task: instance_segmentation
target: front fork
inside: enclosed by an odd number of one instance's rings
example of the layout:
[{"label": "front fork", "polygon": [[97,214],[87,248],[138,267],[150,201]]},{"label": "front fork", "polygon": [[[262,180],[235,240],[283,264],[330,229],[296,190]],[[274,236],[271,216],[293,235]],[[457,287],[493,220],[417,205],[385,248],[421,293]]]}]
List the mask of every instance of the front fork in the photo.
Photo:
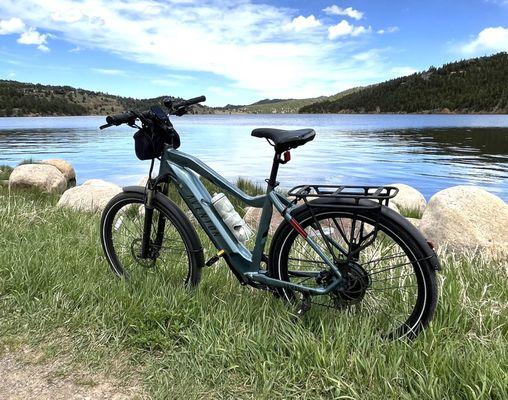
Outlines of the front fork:
[{"label": "front fork", "polygon": [[[151,258],[153,256],[150,251],[150,245],[153,244],[157,248],[161,248],[165,229],[166,221],[164,215],[159,211],[155,241],[151,244],[151,232],[153,219],[155,195],[157,191],[157,187],[152,187],[150,180],[147,185],[146,194],[146,200],[144,206],[145,211],[144,216],[143,232],[140,256],[141,259]],[[160,191],[164,195],[168,195],[169,186],[168,182],[163,182]]]}]

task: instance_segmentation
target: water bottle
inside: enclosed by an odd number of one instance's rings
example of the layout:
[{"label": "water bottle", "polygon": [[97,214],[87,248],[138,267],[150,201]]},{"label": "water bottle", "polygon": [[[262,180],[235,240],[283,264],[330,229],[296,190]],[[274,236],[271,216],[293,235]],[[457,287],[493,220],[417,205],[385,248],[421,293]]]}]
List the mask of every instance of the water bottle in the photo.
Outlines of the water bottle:
[{"label": "water bottle", "polygon": [[214,193],[212,200],[212,204],[223,220],[240,243],[245,244],[252,235],[252,231],[240,215],[238,214],[229,200],[223,193]]}]

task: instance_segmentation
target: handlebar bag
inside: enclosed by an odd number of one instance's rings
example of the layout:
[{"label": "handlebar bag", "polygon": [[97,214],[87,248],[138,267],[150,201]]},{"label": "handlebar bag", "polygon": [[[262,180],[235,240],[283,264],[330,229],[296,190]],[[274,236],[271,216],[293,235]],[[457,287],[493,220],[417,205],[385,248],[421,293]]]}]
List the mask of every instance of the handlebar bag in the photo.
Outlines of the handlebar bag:
[{"label": "handlebar bag", "polygon": [[176,149],[180,146],[180,141],[178,133],[172,128],[165,126],[160,126],[151,131],[145,128],[138,130],[133,136],[135,143],[135,152],[138,159],[143,160],[148,160],[160,157],[162,154],[165,144],[168,144]]}]

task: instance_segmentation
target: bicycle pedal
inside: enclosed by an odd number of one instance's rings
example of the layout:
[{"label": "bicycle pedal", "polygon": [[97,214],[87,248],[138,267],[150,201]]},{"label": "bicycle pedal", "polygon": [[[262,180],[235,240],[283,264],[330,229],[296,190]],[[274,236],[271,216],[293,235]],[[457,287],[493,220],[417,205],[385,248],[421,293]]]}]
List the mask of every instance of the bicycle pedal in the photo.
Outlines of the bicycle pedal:
[{"label": "bicycle pedal", "polygon": [[220,258],[224,256],[225,252],[225,251],[221,249],[213,256],[207,261],[206,260],[205,266],[209,267],[216,263]]}]

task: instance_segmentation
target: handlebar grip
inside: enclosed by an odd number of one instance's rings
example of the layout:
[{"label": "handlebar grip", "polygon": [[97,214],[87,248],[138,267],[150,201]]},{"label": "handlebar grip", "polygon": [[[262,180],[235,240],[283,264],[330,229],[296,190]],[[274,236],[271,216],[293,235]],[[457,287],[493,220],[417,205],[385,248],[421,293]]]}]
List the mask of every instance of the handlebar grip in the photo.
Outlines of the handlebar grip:
[{"label": "handlebar grip", "polygon": [[183,107],[185,107],[196,104],[206,101],[206,97],[204,96],[200,96],[191,99],[179,101],[173,101],[169,99],[164,100],[164,105],[169,108],[176,109]]},{"label": "handlebar grip", "polygon": [[200,96],[187,100],[184,102],[186,106],[200,103],[206,101],[206,97],[202,95],[203,96]]},{"label": "handlebar grip", "polygon": [[122,114],[110,115],[106,117],[106,122],[111,125],[115,125],[117,126],[126,123],[134,122],[136,118],[136,116],[133,112],[129,111],[129,112],[122,113]]}]

